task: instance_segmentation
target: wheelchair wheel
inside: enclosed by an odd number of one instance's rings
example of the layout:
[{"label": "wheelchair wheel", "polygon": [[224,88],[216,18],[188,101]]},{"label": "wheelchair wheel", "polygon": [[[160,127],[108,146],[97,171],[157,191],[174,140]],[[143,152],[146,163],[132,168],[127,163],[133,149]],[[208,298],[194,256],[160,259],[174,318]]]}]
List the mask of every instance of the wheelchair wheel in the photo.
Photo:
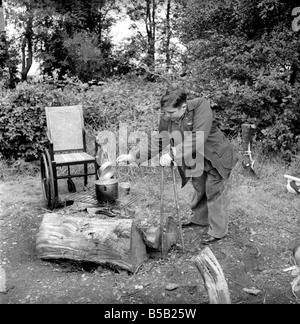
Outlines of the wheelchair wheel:
[{"label": "wheelchair wheel", "polygon": [[53,173],[50,156],[49,152],[46,149],[45,153],[42,153],[41,158],[41,179],[42,187],[45,203],[47,207],[48,208],[52,210],[55,208],[56,204],[55,190],[54,183]]}]

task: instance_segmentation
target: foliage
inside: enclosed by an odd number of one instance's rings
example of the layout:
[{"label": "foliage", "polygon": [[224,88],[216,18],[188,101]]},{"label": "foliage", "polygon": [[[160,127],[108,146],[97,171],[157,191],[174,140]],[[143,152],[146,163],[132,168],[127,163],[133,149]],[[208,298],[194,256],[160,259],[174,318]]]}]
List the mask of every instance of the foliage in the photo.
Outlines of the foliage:
[{"label": "foliage", "polygon": [[216,104],[221,128],[224,132],[233,136],[238,135],[242,123],[253,123],[257,126],[256,139],[264,151],[280,154],[287,158],[299,150],[300,138],[299,83],[300,46],[299,35],[292,31],[291,24],[293,18],[291,14],[291,6],[296,5],[295,1],[265,0],[246,1],[242,0],[230,1],[201,1],[189,0],[180,24],[181,38],[188,49],[185,58],[187,65],[185,79],[194,92],[207,96]]},{"label": "foliage", "polygon": [[[124,44],[115,51],[109,37],[109,31],[114,22],[111,14],[122,4],[118,1],[97,0],[88,2],[81,0],[64,1],[60,0],[30,1],[34,10],[33,39],[36,53],[42,61],[42,71],[44,75],[58,75],[58,79],[51,83],[19,86],[15,92],[4,92],[1,96],[1,126],[8,134],[1,133],[2,153],[8,156],[36,157],[44,142],[43,136],[37,139],[28,128],[28,136],[21,129],[19,118],[24,118],[27,129],[31,123],[37,126],[37,132],[45,128],[44,118],[36,120],[38,115],[44,116],[43,106],[58,103],[83,103],[86,121],[94,130],[105,129],[117,131],[119,121],[124,121],[133,129],[138,127],[149,131],[156,123],[157,113],[151,107],[156,104],[166,85],[162,80],[182,86],[193,96],[202,95],[209,97],[215,106],[220,127],[228,135],[238,137],[242,123],[253,123],[257,126],[256,141],[265,152],[281,153],[287,158],[299,151],[300,133],[299,91],[300,77],[300,51],[299,34],[292,30],[292,9],[298,5],[297,0],[224,0],[191,0],[145,1],[135,0],[122,6],[136,23],[136,33],[129,44]],[[8,16],[22,29],[32,13],[14,11],[12,5]],[[135,71],[140,75],[146,71],[156,83],[148,84],[139,76],[131,77]],[[152,58],[155,53],[155,64],[141,65],[135,70],[134,63]],[[92,79],[104,81],[102,87],[90,87],[84,83]],[[53,84],[63,80],[66,75],[76,76],[76,81],[67,79],[58,89]],[[9,3],[16,2],[19,8],[29,3],[27,0],[8,0]],[[109,77],[128,73],[127,78],[118,79]],[[171,42],[179,36],[183,47]],[[7,53],[0,50],[0,58],[7,60]],[[32,139],[39,144],[30,150],[30,143]],[[137,29],[141,21],[146,34]],[[35,105],[26,98],[38,98]],[[175,71],[183,70],[181,79]],[[28,114],[30,122],[24,117]]]},{"label": "foliage", "polygon": [[129,40],[127,50],[132,56],[138,64],[146,65],[149,70],[164,69],[167,71],[176,70],[177,66],[175,65],[176,61],[181,53],[181,49],[177,41],[175,27],[177,22],[177,18],[182,7],[181,1],[177,0],[149,0],[145,1],[137,0],[133,0],[124,4],[128,15],[132,22],[131,27],[133,34]]},{"label": "foliage", "polygon": [[[101,54],[101,60],[105,59],[105,64],[110,66],[112,45],[108,35],[114,20],[112,13],[117,11],[116,1],[98,0],[91,1],[75,0],[66,1],[56,0],[36,0],[32,1],[22,0],[7,0],[7,16],[10,23],[13,24],[19,35],[23,35],[19,39],[18,46],[23,49],[22,66],[22,76],[24,81],[31,65],[30,63],[33,56],[40,61],[42,74],[51,76],[54,71],[57,71],[60,79],[67,74],[79,77],[83,76],[83,81],[85,81],[86,75],[90,74],[90,80],[94,77],[93,72],[95,60],[93,55],[89,57],[92,61],[82,66],[82,62],[87,59],[86,54],[95,54],[95,47]],[[75,38],[82,33],[93,35],[93,50],[89,46],[85,52],[83,47],[78,53],[67,51],[72,49],[70,42],[76,43]],[[103,79],[106,75],[101,75],[102,69],[97,69],[96,75],[100,74]],[[91,66],[91,71],[84,71],[84,69],[89,68],[89,63]],[[80,75],[76,74],[79,70]],[[27,51],[24,50],[27,45]]]},{"label": "foliage", "polygon": [[14,48],[12,40],[8,41],[5,35],[5,33],[0,33],[0,81],[2,84],[2,86],[6,86],[10,88],[14,88],[18,80],[17,73],[18,75],[17,66],[19,62],[17,50]]},{"label": "foliage", "polygon": [[112,62],[111,57],[112,46],[111,41],[108,36],[109,31],[114,20],[112,17],[111,12],[119,10],[115,1],[97,0],[88,2],[81,0],[72,0],[67,2],[59,0],[55,0],[53,5],[54,15],[46,15],[46,23],[39,38],[43,45],[38,54],[41,64],[43,72],[51,76],[54,70],[58,70],[60,79],[67,74],[78,77],[83,82],[94,79],[103,79],[110,75]]},{"label": "foliage", "polygon": [[87,83],[91,78],[91,74],[94,78],[97,73],[101,75],[101,72],[105,67],[106,62],[102,55],[101,51],[97,46],[97,36],[95,33],[94,35],[86,32],[80,32],[74,34],[71,38],[67,38],[64,42],[64,46],[67,50],[68,54],[67,54],[74,66],[70,73],[73,75],[77,75],[80,80]]},{"label": "foliage", "polygon": [[51,106],[83,104],[85,123],[96,133],[101,130],[108,130],[116,133],[119,128],[119,122],[126,124],[129,132],[139,130],[147,133],[157,129],[158,113],[154,108],[157,104],[164,90],[164,86],[159,84],[149,84],[140,79],[136,80],[127,78],[110,81],[101,86],[90,86],[73,79],[66,79],[63,87],[56,87],[60,83],[55,80],[51,82],[32,84],[24,83],[18,85],[15,91],[5,91],[0,98],[0,154],[6,158],[22,158],[26,160],[36,159],[46,143],[46,124],[44,107]]},{"label": "foliage", "polygon": [[59,89],[55,89],[53,85],[45,84],[31,84],[23,83],[18,85],[14,91],[10,90],[3,92],[0,98],[0,144],[0,153],[3,157],[8,159],[13,158],[22,158],[29,160],[37,158],[40,151],[46,143],[45,120],[45,115],[44,106],[65,105],[73,103],[76,98],[68,90],[68,93],[64,92]]}]

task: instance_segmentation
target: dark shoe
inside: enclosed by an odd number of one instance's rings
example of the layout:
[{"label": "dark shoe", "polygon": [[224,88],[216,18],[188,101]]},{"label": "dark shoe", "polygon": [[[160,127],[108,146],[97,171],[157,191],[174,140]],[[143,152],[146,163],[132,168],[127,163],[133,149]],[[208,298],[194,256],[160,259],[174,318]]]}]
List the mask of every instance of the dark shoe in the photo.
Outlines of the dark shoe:
[{"label": "dark shoe", "polygon": [[203,237],[201,241],[202,244],[206,245],[214,243],[220,240],[220,238],[217,238],[212,236],[208,234],[204,234],[206,235],[203,235]]}]

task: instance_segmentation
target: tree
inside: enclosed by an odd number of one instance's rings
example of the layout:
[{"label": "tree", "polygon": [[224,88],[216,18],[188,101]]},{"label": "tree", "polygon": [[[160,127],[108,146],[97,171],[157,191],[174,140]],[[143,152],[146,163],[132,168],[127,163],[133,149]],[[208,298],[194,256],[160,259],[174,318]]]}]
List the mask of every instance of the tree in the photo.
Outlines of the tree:
[{"label": "tree", "polygon": [[178,49],[175,36],[175,30],[176,20],[181,11],[182,4],[182,0],[149,0],[145,1],[139,0],[132,0],[125,5],[128,15],[132,21],[132,27],[134,34],[131,39],[131,43],[129,47],[129,51],[135,50],[136,61],[145,65],[142,66],[147,66],[146,70],[151,71],[155,71],[155,70],[171,72],[175,68],[174,59],[178,53]]},{"label": "tree", "polygon": [[5,31],[4,14],[2,0],[0,0],[0,68],[2,71],[8,58],[7,44],[5,35]]},{"label": "tree", "polygon": [[5,31],[5,27],[4,14],[2,0],[0,0],[0,33]]},{"label": "tree", "polygon": [[63,45],[67,52],[67,57],[73,64],[68,67],[72,75],[76,75],[81,81],[86,82],[91,81],[91,76],[96,79],[98,74],[101,77],[109,75],[109,68],[107,64],[107,60],[105,60],[99,47],[98,46],[98,35],[94,33],[90,33],[85,31],[82,31],[74,34],[71,38],[66,38]]},{"label": "tree", "polygon": [[171,29],[171,4],[172,0],[167,0],[166,19],[166,38],[165,45],[166,63],[166,71],[170,72],[171,64],[170,45],[170,43],[172,34]]},{"label": "tree", "polygon": [[[108,35],[114,20],[110,12],[118,10],[117,1],[95,0],[87,2],[82,0],[73,0],[69,1],[55,0],[53,4],[54,15],[49,13],[45,18],[42,33],[40,33],[40,46],[38,49],[38,56],[42,63],[42,67],[43,73],[51,75],[57,69],[60,78],[67,73],[74,76],[80,69],[80,77],[84,75],[91,79],[97,76],[101,78],[105,77],[107,72],[100,68],[104,66],[103,61],[109,66],[111,58],[111,53],[112,45]],[[89,35],[87,41],[89,44],[87,48],[80,46],[77,41],[83,34]],[[96,69],[97,61],[95,55],[98,52],[101,63]],[[74,52],[69,50],[75,46],[80,51]],[[84,60],[91,59],[92,61],[81,64]],[[88,68],[84,73],[83,68]],[[80,59],[80,52],[83,56]],[[90,70],[89,71],[89,67],[94,67]],[[83,80],[87,79],[84,76]]]},{"label": "tree", "polygon": [[165,61],[163,63],[165,67],[166,72],[169,73],[176,71],[178,71],[178,63],[180,63],[183,50],[178,36],[179,32],[176,28],[178,19],[180,17],[186,1],[178,0],[167,0],[164,5],[163,12],[164,13],[160,19],[160,24],[158,24],[158,31],[160,35],[160,39],[158,41],[158,53],[165,57]]},{"label": "tree", "polygon": [[[158,0],[132,0],[126,3],[127,13],[132,21],[134,22],[132,28],[137,32],[141,47],[147,55],[144,56],[143,63],[145,64],[151,69],[155,69],[155,54],[156,32],[157,14]],[[146,35],[141,31],[139,29],[139,24],[142,23],[146,31]]]},{"label": "tree", "polygon": [[[216,77],[220,79],[230,76],[235,69],[235,78],[249,82],[253,78],[245,76],[245,65],[248,60],[253,72],[252,76],[259,75],[262,67],[266,71],[272,69],[283,69],[292,76],[297,69],[299,58],[299,43],[297,35],[292,32],[291,26],[292,18],[291,13],[296,1],[267,0],[255,0],[250,2],[245,0],[225,1],[209,1],[189,0],[180,23],[181,33],[181,39],[188,49],[188,58],[191,62],[202,61],[206,71],[211,70],[217,73]],[[247,53],[254,47],[252,54],[239,60],[242,55]],[[231,65],[226,65],[226,62],[230,62],[235,59],[235,68]],[[265,50],[258,44],[265,44]],[[272,44],[273,50],[268,45]],[[199,51],[194,49],[199,46]],[[204,59],[209,61],[204,63]]]},{"label": "tree", "polygon": [[187,48],[186,57],[187,74],[186,78],[188,86],[195,92],[210,97],[219,109],[220,127],[229,135],[236,135],[241,128],[241,123],[253,123],[257,125],[256,135],[265,150],[277,153],[284,152],[287,157],[299,150],[300,138],[300,130],[298,126],[300,122],[299,99],[299,85],[296,81],[298,73],[300,48],[299,35],[292,30],[292,9],[297,5],[296,1],[279,0],[255,0],[251,1],[241,0],[228,1],[212,0],[188,0],[179,23],[180,38]]},{"label": "tree", "polygon": [[14,88],[18,80],[17,75],[17,66],[19,62],[17,58],[18,57],[17,52],[13,45],[13,41],[8,39],[5,29],[4,15],[3,8],[3,4],[2,0],[0,0],[0,74],[2,85],[7,86],[10,88]]},{"label": "tree", "polygon": [[21,77],[22,81],[26,81],[28,73],[33,63],[34,49],[35,31],[37,18],[41,15],[43,16],[43,11],[45,3],[43,1],[33,0],[32,1],[26,0],[7,0],[7,16],[9,21],[13,24],[17,34],[16,41],[18,45],[21,52]]},{"label": "tree", "polygon": [[[33,17],[30,13],[29,16],[26,22],[25,29],[23,36],[21,47],[22,59],[22,64],[21,73],[22,81],[26,81],[28,73],[32,65],[33,61]],[[25,10],[30,10],[29,8]]]},{"label": "tree", "polygon": [[[57,70],[60,79],[67,73],[71,75],[76,74],[79,67],[75,67],[78,60],[73,61],[74,53],[68,53],[67,42],[79,33],[84,32],[90,33],[92,38],[97,41],[93,43],[101,52],[102,57],[109,63],[111,59],[111,42],[108,36],[110,27],[114,23],[114,18],[110,14],[112,10],[117,10],[116,0],[112,1],[104,0],[92,0],[87,2],[83,0],[71,0],[67,1],[61,0],[7,0],[8,12],[9,19],[14,25],[19,35],[18,41],[22,58],[22,79],[25,80],[32,64],[33,57],[40,61],[42,73],[50,75]],[[89,63],[84,66],[89,69]],[[86,70],[85,75],[90,73]],[[91,72],[89,77],[93,78]]]}]

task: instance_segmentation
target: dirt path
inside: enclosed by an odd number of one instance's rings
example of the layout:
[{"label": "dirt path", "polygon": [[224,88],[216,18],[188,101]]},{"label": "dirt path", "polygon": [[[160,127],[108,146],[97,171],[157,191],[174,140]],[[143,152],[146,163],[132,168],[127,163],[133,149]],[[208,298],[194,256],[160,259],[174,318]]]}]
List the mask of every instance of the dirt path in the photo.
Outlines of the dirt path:
[{"label": "dirt path", "polygon": [[[134,274],[111,267],[92,264],[79,264],[71,261],[49,262],[38,260],[35,253],[35,240],[44,214],[39,175],[30,177],[19,177],[13,180],[6,180],[0,184],[0,266],[5,270],[7,291],[0,294],[0,302],[4,304],[59,304],[63,303],[78,304],[208,304],[208,297],[201,276],[191,259],[205,247],[199,242],[205,229],[197,227],[184,228],[184,237],[187,252],[182,254],[180,244],[172,249],[165,260],[153,256],[138,269]],[[230,228],[228,236],[210,247],[223,269],[230,291],[232,303],[238,304],[245,303],[255,304],[272,303],[282,304],[299,303],[291,289],[291,282],[295,276],[291,271],[282,271],[292,265],[291,250],[293,245],[300,237],[299,197],[287,193],[283,176],[286,170],[274,166],[266,165],[259,170],[264,176],[259,180],[254,180],[243,177],[237,168],[233,175]],[[150,214],[156,210],[159,203],[159,175],[154,172],[140,173],[136,176],[128,175],[135,188],[142,189],[149,198],[142,207]],[[179,188],[181,214],[188,213],[188,203],[193,188],[189,185],[183,189]],[[169,193],[168,202],[172,206],[171,180],[169,176],[166,185],[171,187],[165,191]],[[251,289],[247,293],[244,289]]]}]

